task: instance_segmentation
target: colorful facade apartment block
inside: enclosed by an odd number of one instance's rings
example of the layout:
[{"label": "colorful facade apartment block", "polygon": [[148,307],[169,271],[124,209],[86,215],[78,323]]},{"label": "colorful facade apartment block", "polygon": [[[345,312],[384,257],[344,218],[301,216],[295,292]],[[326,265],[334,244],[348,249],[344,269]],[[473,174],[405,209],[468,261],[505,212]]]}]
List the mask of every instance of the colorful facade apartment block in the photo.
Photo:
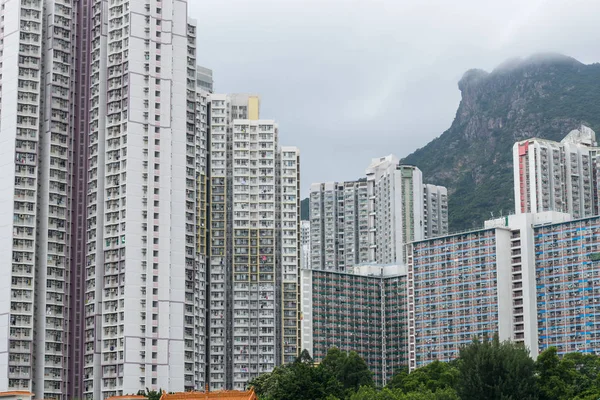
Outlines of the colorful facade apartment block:
[{"label": "colorful facade apartment block", "polygon": [[396,266],[374,267],[362,266],[354,268],[351,274],[331,271],[302,270],[303,349],[307,349],[317,363],[326,356],[329,348],[336,347],[345,352],[355,351],[363,358],[372,371],[376,384],[383,385],[406,364],[406,270]]},{"label": "colorful facade apartment block", "polygon": [[538,349],[540,352],[551,346],[557,347],[559,353],[580,352],[597,354],[600,350],[600,216],[535,228],[535,251]]},{"label": "colorful facade apartment block", "polygon": [[469,343],[474,336],[492,335],[497,331],[503,339],[508,337],[507,320],[499,316],[510,312],[510,299],[498,294],[509,291],[510,283],[508,278],[509,262],[507,252],[510,241],[510,230],[500,228],[492,228],[418,242],[410,245],[408,272],[409,336],[409,364],[411,369],[421,367],[434,360],[449,361],[457,357],[460,347]]}]

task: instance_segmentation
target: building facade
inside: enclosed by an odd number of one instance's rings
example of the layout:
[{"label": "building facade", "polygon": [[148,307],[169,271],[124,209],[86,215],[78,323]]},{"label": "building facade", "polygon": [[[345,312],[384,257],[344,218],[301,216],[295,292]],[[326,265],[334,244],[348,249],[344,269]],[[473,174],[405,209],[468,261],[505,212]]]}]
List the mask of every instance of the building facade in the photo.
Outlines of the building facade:
[{"label": "building facade", "polygon": [[[79,134],[78,113],[68,99],[84,96],[85,90],[78,86],[80,75],[70,59],[77,54],[77,40],[82,33],[76,19],[77,6],[57,1],[44,2],[34,0],[25,2],[2,2],[0,29],[2,33],[1,61],[2,79],[0,110],[1,149],[3,173],[0,189],[2,231],[0,240],[5,270],[1,284],[0,317],[0,391],[36,391],[55,398],[62,398],[71,385],[68,373],[72,357],[71,336],[77,322],[71,320],[72,302],[69,291],[72,265],[81,262],[80,254],[81,246],[74,245],[73,240],[80,237],[81,231],[72,229],[72,220],[82,215],[81,205],[75,198],[76,212],[71,209],[71,189],[82,176],[70,166],[80,149],[72,140]],[[52,29],[46,26],[46,21],[53,21]]]},{"label": "building facade", "polygon": [[448,201],[446,188],[439,186],[423,184],[422,174],[420,170],[413,166],[400,165],[396,157],[391,155],[373,160],[366,172],[368,185],[371,241],[371,258],[378,263],[406,263],[407,257],[404,246],[409,242],[447,234],[448,230]]},{"label": "building facade", "polygon": [[591,217],[562,223],[536,227],[534,231],[535,257],[535,276],[537,313],[532,317],[537,323],[537,342],[533,342],[537,352],[541,352],[551,346],[555,346],[560,354],[575,352],[599,354],[600,348],[600,217]]},{"label": "building facade", "polygon": [[[3,1],[0,11],[2,82],[0,104],[1,153],[4,170],[0,184],[0,244],[6,267],[1,281],[0,310],[0,391],[24,391],[55,399],[101,399],[148,389],[182,391],[204,388],[211,372],[219,388],[218,369],[228,366],[228,387],[240,387],[250,376],[296,357],[299,345],[299,150],[278,147],[276,123],[258,120],[258,98],[253,97],[224,117],[217,106],[211,115],[212,70],[197,66],[196,25],[188,18],[186,1],[25,0]],[[211,244],[217,253],[227,236],[227,252],[216,254],[211,273],[207,274]],[[217,267],[222,262],[233,273],[220,283]],[[229,350],[218,360],[220,340],[227,341]],[[218,315],[229,313],[222,323],[227,332],[220,337]],[[246,121],[238,125],[219,124],[221,118]],[[216,149],[225,143],[224,158]],[[226,219],[220,224],[219,206]],[[210,355],[217,358],[210,370]]]},{"label": "building facade", "polygon": [[310,202],[310,229],[311,267],[315,269],[344,271],[348,268],[358,264],[367,262],[369,251],[368,204],[367,183],[363,181],[351,181],[349,182],[331,182],[311,185]]},{"label": "building facade", "polygon": [[510,298],[498,295],[511,290],[508,276],[510,269],[508,252],[510,244],[510,230],[497,228],[478,231],[415,242],[408,246],[412,250],[408,261],[409,285],[411,289],[408,297],[409,309],[409,369],[413,369],[421,367],[435,360],[449,361],[457,357],[460,347],[469,343],[474,337],[491,336],[497,333],[502,341],[510,337],[510,320],[502,317],[510,315]]},{"label": "building facade", "polygon": [[571,219],[570,214],[553,212],[546,213],[513,215],[486,222],[484,229],[414,242],[408,245],[409,256],[408,271],[408,316],[409,366],[411,370],[421,367],[435,360],[449,361],[457,357],[461,346],[468,344],[475,337],[493,337],[496,333],[501,339],[523,344],[530,349],[532,356],[536,357],[544,339],[538,335],[538,319],[540,308],[539,250],[533,250],[539,235],[536,229],[552,230]]},{"label": "building facade", "polygon": [[588,127],[582,125],[580,129],[572,131],[560,142],[538,139],[530,139],[516,143],[513,148],[514,180],[516,213],[534,213],[548,211],[555,211],[569,213],[575,218],[580,218],[598,215],[599,211],[598,196],[598,185],[600,163],[598,159],[598,148],[594,131]]},{"label": "building facade", "polygon": [[310,221],[306,221],[302,220],[301,223],[301,238],[300,242],[301,248],[301,269],[311,269],[311,265],[310,236]]},{"label": "building facade", "polygon": [[200,280],[203,268],[197,256],[197,170],[198,166],[196,119],[196,26],[188,22],[186,2],[168,0],[156,8],[145,2],[112,3],[94,2],[91,35],[91,78],[88,200],[87,205],[87,249],[85,295],[85,341],[83,397],[96,399],[136,392],[141,389],[167,387],[171,390],[189,390],[204,384],[204,341],[199,333],[204,310],[199,308],[204,283]]},{"label": "building facade", "polygon": [[424,184],[421,172],[417,167],[399,165],[399,161],[394,155],[371,160],[371,164],[366,171],[366,179],[341,183],[333,182],[312,184],[310,193],[311,259],[311,269],[344,271],[356,265],[371,262],[385,264],[406,262],[405,244],[411,241],[447,234],[448,230],[448,199],[446,187]]},{"label": "building facade", "polygon": [[210,320],[209,325],[209,379],[211,391],[226,388],[243,389],[248,381],[262,373],[271,371],[276,365],[295,359],[299,353],[299,292],[298,285],[300,261],[299,186],[299,153],[297,148],[279,147],[277,124],[272,120],[259,120],[259,98],[251,95],[226,95],[212,94],[210,98],[210,237],[211,249],[209,287]]},{"label": "building facade", "polygon": [[423,233],[425,238],[431,238],[447,234],[448,232],[448,197],[447,190],[445,187],[428,184],[424,184],[423,187]]},{"label": "building facade", "polygon": [[407,277],[405,268],[394,266],[374,266],[367,265],[352,268],[349,272],[310,270],[302,270],[302,348],[308,350],[316,362],[320,362],[326,355],[329,348],[336,347],[345,352],[355,351],[364,359],[373,374],[376,385],[383,386],[396,373],[406,365],[407,339]]},{"label": "building facade", "polygon": [[213,93],[214,89],[213,71],[207,67],[197,66],[197,84],[201,90],[209,93]]}]

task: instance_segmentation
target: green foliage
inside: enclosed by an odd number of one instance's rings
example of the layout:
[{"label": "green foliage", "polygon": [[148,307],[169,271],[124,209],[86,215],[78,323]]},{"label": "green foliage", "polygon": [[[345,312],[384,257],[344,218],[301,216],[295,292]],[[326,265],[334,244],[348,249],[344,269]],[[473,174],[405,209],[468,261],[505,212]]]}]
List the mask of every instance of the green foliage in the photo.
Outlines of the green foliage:
[{"label": "green foliage", "polygon": [[[249,386],[253,387],[261,400],[470,400],[600,400],[600,357],[590,354],[572,353],[560,358],[555,348],[551,348],[541,353],[535,363],[522,345],[507,342],[500,342],[497,336],[492,339],[475,340],[461,350],[458,359],[449,363],[436,361],[409,373],[405,370],[400,371],[390,380],[385,388],[376,388],[364,361],[354,352],[347,353],[333,347],[320,364],[316,365],[307,351],[303,351],[294,363],[276,368],[272,373],[262,375],[249,382]],[[160,392],[147,392],[148,398],[155,400],[160,397]]]},{"label": "green foliage", "polygon": [[600,396],[600,360],[597,356],[589,354],[575,353],[567,354],[561,359],[558,357],[556,348],[551,347],[540,354],[537,359],[535,365],[538,376],[538,386],[540,394],[540,400],[561,400],[580,399],[578,400],[590,399],[597,400]]},{"label": "green foliage", "polygon": [[149,400],[159,400],[162,395],[162,388],[157,391],[154,391],[156,390],[150,391],[147,387],[145,392],[141,390],[136,394],[139,395],[144,396]]},{"label": "green foliage", "polygon": [[[249,386],[253,387],[261,400],[300,400],[323,399],[332,400],[344,397],[344,384],[337,377],[346,380],[351,378],[345,376],[342,370],[348,357],[336,349],[332,349],[332,356],[325,358],[323,363],[315,367],[312,359],[305,349],[294,363],[278,367],[271,373],[262,375],[249,382]],[[344,359],[342,363],[338,364],[337,359]]]},{"label": "green foliage", "polygon": [[388,383],[387,387],[391,389],[398,389],[405,393],[422,390],[424,389],[434,392],[441,389],[454,388],[458,380],[458,370],[454,365],[437,361],[436,361],[416,370],[412,373],[408,375],[407,371],[403,371],[395,375]]},{"label": "green foliage", "polygon": [[345,389],[355,391],[364,386],[370,387],[374,386],[372,374],[364,360],[355,352],[350,352],[349,354],[341,366],[340,371],[338,371],[338,379],[343,385]]},{"label": "green foliage", "polygon": [[458,364],[459,375],[457,391],[462,400],[478,400],[482,399],[499,400],[517,400],[538,399],[534,363],[524,346],[508,342],[501,343],[496,336],[493,340],[474,340],[472,344],[461,349]]},{"label": "green foliage", "polygon": [[385,388],[379,391],[371,387],[361,387],[357,392],[351,395],[348,399],[351,400],[460,400],[457,395],[454,389],[450,388],[433,391],[427,390],[413,391],[408,393],[404,393],[398,389]]}]

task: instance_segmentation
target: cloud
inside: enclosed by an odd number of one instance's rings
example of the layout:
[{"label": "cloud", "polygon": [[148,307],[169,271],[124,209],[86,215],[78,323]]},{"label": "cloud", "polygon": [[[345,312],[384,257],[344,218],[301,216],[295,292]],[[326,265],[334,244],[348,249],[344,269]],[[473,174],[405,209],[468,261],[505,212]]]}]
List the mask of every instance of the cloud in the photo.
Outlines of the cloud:
[{"label": "cloud", "polygon": [[279,121],[282,144],[300,146],[302,157],[302,187],[305,195],[311,182],[352,179],[362,176],[371,158],[393,152],[402,157],[423,146],[450,126],[460,99],[457,82],[467,69],[478,68],[490,70],[508,58],[550,51],[567,54],[587,63],[598,61],[596,19],[600,12],[600,2],[594,0],[322,0],[188,0],[190,16],[198,21],[198,61],[214,70],[216,90],[222,92],[255,92],[261,94],[262,116]]}]

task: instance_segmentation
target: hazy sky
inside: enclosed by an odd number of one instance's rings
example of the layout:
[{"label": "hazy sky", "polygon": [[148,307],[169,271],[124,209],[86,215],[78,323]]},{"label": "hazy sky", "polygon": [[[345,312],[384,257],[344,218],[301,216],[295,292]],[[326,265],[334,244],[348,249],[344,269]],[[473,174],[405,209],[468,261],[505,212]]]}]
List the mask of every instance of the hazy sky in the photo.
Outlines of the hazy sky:
[{"label": "hazy sky", "polygon": [[312,182],[349,180],[363,176],[371,158],[393,153],[402,157],[423,146],[450,126],[460,99],[457,82],[468,68],[482,68],[489,71],[509,57],[526,56],[538,52],[560,52],[586,63],[600,62],[599,33],[600,0],[241,0],[189,0],[190,16],[198,21],[198,62],[214,71],[216,92],[251,92],[261,95],[261,117],[279,121],[281,145],[297,145],[301,152],[303,197]]}]

